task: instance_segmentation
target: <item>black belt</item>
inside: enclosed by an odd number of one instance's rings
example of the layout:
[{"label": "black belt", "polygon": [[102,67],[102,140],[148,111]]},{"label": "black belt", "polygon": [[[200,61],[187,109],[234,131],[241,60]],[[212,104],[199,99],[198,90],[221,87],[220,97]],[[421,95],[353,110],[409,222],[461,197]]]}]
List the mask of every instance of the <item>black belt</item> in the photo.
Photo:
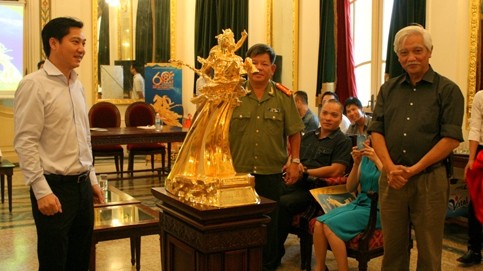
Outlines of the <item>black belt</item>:
[{"label": "black belt", "polygon": [[84,182],[89,180],[89,171],[87,171],[78,175],[63,175],[51,174],[45,175],[46,179],[53,181],[66,181],[75,182],[79,183]]},{"label": "black belt", "polygon": [[442,161],[439,162],[434,164],[430,166],[429,166],[422,171],[421,170],[420,174],[429,173],[436,169],[440,167],[445,166],[445,163]]}]

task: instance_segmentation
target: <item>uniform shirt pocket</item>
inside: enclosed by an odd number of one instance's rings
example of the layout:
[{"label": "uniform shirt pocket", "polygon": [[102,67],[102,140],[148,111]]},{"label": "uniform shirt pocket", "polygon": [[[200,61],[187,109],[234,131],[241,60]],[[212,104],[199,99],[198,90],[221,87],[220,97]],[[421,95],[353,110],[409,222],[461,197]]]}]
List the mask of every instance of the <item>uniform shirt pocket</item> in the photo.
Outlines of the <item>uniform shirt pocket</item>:
[{"label": "uniform shirt pocket", "polygon": [[231,128],[234,131],[242,133],[246,130],[250,120],[251,116],[250,112],[236,112],[236,114],[233,114],[231,122]]},{"label": "uniform shirt pocket", "polygon": [[265,112],[264,117],[264,122],[265,120],[267,134],[272,135],[278,135],[282,134],[284,127],[283,120],[283,116],[280,110],[270,110],[267,112]]}]

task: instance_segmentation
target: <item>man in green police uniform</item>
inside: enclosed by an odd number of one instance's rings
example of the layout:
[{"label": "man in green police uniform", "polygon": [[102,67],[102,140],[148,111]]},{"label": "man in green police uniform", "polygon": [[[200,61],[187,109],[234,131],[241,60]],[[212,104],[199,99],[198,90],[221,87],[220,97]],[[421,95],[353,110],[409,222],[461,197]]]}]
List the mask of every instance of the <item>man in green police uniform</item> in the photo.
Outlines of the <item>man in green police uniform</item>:
[{"label": "man in green police uniform", "polygon": [[[270,81],[276,68],[275,61],[276,55],[272,48],[264,44],[255,44],[248,51],[246,56],[251,58],[258,72],[248,75],[249,79],[246,84],[247,95],[241,98],[241,104],[234,110],[230,128],[230,144],[233,161],[236,172],[241,173],[251,173],[255,178],[255,189],[260,196],[278,201],[283,190],[283,181],[287,184],[294,184],[299,178],[298,164],[300,163],[299,154],[301,137],[300,133],[304,128],[290,91],[280,84]],[[277,257],[277,231],[278,209],[269,214],[272,219],[267,228],[267,244],[263,250],[263,270],[275,270],[279,264]],[[284,178],[282,174],[282,168],[291,156],[290,165],[287,167]]]}]

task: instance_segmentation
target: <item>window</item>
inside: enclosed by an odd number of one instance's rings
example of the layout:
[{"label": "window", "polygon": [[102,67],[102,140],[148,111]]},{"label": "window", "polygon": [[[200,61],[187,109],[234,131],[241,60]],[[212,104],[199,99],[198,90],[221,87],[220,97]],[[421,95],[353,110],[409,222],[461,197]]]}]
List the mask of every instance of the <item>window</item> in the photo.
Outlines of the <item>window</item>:
[{"label": "window", "polygon": [[384,80],[384,75],[387,47],[387,43],[393,4],[393,0],[353,0],[350,2],[351,12],[351,22],[353,39],[355,72],[358,96],[364,106],[368,106],[371,100],[371,94],[375,98],[380,87]]}]

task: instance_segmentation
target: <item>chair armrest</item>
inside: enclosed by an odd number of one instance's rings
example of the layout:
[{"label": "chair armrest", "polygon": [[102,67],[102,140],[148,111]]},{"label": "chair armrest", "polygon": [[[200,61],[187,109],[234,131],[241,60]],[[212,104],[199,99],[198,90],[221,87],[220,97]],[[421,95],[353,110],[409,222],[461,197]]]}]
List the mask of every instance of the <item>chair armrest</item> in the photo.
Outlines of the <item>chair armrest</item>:
[{"label": "chair armrest", "polygon": [[359,240],[359,248],[363,248],[368,249],[370,239],[371,239],[374,233],[376,226],[377,217],[378,197],[378,193],[373,191],[370,191],[366,193],[371,200],[370,213],[367,225],[363,232],[361,237]]}]

